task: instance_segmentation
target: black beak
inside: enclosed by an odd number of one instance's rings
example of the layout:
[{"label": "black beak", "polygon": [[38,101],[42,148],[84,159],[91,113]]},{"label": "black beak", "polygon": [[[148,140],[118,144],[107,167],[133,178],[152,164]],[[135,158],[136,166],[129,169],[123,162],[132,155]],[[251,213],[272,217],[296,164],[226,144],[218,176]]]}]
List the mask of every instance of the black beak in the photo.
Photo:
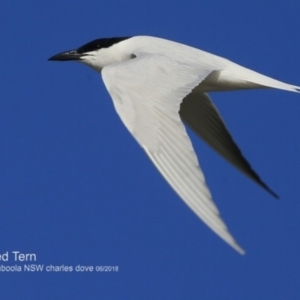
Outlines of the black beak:
[{"label": "black beak", "polygon": [[85,54],[80,53],[79,54],[77,50],[72,50],[64,52],[55,55],[49,58],[48,60],[51,61],[64,61],[79,60]]}]

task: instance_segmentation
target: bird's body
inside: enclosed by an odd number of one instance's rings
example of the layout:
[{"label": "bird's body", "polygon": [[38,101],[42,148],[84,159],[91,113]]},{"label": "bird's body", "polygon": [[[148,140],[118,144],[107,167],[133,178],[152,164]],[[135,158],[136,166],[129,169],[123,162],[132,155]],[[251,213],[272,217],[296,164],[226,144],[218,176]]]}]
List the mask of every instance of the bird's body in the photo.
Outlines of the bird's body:
[{"label": "bird's body", "polygon": [[[193,65],[195,68],[199,68],[203,70],[214,70],[214,73],[207,77],[199,86],[196,90],[200,92],[227,91],[231,90],[250,89],[266,87],[277,88],[290,91],[294,91],[299,87],[290,85],[263,75],[234,63],[224,58],[183,44],[159,38],[146,36],[136,36],[121,41],[109,47],[106,51],[102,49],[101,56],[97,55],[89,57],[85,63],[100,73],[105,66],[133,59],[134,53],[153,55],[157,55],[166,59]],[[164,63],[160,65],[162,71],[164,71]]]},{"label": "bird's body", "polygon": [[142,147],[154,164],[177,193],[196,214],[213,230],[223,239],[240,253],[244,253],[243,249],[237,244],[219,215],[219,211],[213,202],[195,153],[182,121],[188,125],[214,149],[236,167],[276,197],[277,196],[259,177],[244,157],[232,138],[218,112],[206,92],[261,88],[276,88],[290,91],[299,92],[300,88],[268,77],[236,64],[226,59],[189,46],[158,38],[145,36],[139,36],[130,38],[97,39],[77,49],[61,53],[50,58],[50,60],[76,60],[84,63],[101,73],[104,83],[112,98],[116,110],[126,127]]}]

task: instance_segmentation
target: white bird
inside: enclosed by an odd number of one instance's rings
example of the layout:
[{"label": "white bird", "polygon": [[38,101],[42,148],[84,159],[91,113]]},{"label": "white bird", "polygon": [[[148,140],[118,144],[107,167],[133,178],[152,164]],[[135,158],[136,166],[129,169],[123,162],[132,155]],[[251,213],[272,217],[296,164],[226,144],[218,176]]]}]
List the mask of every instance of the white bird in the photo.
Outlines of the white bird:
[{"label": "white bird", "polygon": [[274,196],[278,197],[260,178],[244,157],[228,131],[218,111],[211,101],[206,92],[262,88],[275,88],[295,92],[300,92],[300,87],[284,83],[258,73],[234,63],[226,59],[192,47],[160,38],[145,36],[130,37],[104,38],[92,41],[74,50],[60,53],[48,59],[54,61],[68,61],[72,60],[84,63],[102,74],[103,81],[112,98],[115,108],[123,123],[147,154],[151,160],[167,181],[180,197],[194,212],[198,217],[226,242],[241,254],[245,253],[232,236],[221,217],[218,209],[213,201],[192,145],[182,121],[189,126],[215,150],[227,160]]}]

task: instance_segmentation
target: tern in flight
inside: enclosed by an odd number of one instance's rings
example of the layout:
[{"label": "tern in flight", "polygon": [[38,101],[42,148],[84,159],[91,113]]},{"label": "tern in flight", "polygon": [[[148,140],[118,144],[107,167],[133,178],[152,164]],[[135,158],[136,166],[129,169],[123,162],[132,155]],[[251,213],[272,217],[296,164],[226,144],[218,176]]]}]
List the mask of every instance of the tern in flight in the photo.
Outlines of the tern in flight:
[{"label": "tern in flight", "polygon": [[113,101],[114,106],[119,116],[128,130],[137,141],[166,180],[181,198],[201,220],[226,242],[240,253],[244,255],[244,250],[240,247],[231,234],[221,217],[218,209],[213,201],[192,145],[185,128],[184,123],[194,130],[204,141],[237,168],[274,196],[278,197],[260,178],[244,157],[228,131],[217,109],[206,92],[267,88],[273,88],[296,92],[300,92],[300,87],[281,82],[248,69],[226,59],[192,47],[175,42],[159,38],[147,36],[134,36],[96,39],[74,50],[66,51],[53,56],[48,60],[55,61],[73,61],[82,62],[102,74],[103,81]]}]

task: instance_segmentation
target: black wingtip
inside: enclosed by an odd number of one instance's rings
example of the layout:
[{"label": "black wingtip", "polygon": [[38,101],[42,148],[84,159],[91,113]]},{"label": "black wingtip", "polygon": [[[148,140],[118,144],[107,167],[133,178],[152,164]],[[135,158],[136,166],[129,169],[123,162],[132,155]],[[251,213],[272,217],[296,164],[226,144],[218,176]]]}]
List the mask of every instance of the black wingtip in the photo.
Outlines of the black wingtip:
[{"label": "black wingtip", "polygon": [[276,199],[278,200],[280,199],[279,195],[272,190],[265,184],[262,182],[259,184],[268,192]]},{"label": "black wingtip", "polygon": [[278,200],[280,199],[279,195],[272,190],[265,182],[263,182],[259,175],[253,170],[250,164],[246,161],[247,165],[248,163],[248,168],[247,173],[244,173],[247,175],[259,185],[276,199]]},{"label": "black wingtip", "polygon": [[269,188],[269,186],[262,181],[260,177],[252,168],[250,164],[246,161],[245,161],[248,166],[247,165],[248,169],[247,172],[243,172],[247,175],[254,181],[259,185],[266,191],[270,194],[276,199],[279,200],[280,198],[278,194],[273,191],[273,190]]}]

